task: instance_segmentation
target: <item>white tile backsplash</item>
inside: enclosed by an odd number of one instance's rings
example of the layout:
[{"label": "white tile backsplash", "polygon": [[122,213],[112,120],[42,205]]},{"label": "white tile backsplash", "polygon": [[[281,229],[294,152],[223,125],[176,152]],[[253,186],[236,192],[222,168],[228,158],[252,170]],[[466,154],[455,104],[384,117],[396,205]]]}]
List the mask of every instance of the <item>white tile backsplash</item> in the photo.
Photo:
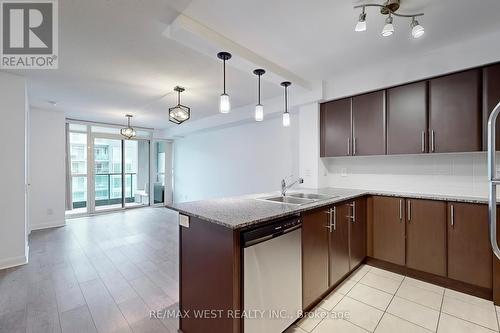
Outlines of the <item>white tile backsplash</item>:
[{"label": "white tile backsplash", "polygon": [[[324,185],[330,187],[341,187],[372,190],[380,190],[451,195],[486,197],[488,193],[487,170],[487,157],[485,151],[475,153],[439,154],[408,155],[343,157],[339,158],[326,158],[321,160],[327,172]],[[497,158],[500,160],[500,154]]]}]

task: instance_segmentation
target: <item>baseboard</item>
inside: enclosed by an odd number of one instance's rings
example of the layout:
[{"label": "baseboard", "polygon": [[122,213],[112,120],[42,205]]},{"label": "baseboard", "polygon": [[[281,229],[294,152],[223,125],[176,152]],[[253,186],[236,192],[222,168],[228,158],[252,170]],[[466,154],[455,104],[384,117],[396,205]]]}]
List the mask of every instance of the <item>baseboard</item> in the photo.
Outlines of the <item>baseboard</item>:
[{"label": "baseboard", "polygon": [[30,231],[45,229],[50,228],[61,227],[66,225],[65,220],[61,220],[63,221],[53,221],[39,224],[33,225],[31,225],[31,227]]},{"label": "baseboard", "polygon": [[26,255],[22,256],[8,258],[1,260],[0,261],[0,270],[1,270],[17,266],[23,265],[28,263],[28,252],[26,252]]},{"label": "baseboard", "polygon": [[451,279],[450,278],[420,271],[409,268],[370,257],[364,259],[367,264],[396,273],[410,277],[437,285],[471,295],[492,301],[493,294],[492,293],[492,289],[473,285],[463,282]]}]

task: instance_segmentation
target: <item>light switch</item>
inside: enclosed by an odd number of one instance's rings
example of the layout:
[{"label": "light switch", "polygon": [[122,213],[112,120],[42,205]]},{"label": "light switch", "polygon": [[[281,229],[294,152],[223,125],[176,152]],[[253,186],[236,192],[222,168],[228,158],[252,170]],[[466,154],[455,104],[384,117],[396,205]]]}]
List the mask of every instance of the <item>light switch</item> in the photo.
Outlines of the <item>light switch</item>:
[{"label": "light switch", "polygon": [[187,228],[189,228],[189,216],[181,214],[179,214],[179,222],[180,226]]}]

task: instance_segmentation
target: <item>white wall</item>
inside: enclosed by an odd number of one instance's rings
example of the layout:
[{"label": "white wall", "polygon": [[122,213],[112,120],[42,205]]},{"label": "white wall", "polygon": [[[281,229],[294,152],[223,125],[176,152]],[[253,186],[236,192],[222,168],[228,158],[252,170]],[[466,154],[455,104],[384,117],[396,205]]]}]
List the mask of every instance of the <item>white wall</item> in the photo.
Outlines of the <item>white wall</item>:
[{"label": "white wall", "polygon": [[298,170],[298,116],[292,113],[291,120],[292,126],[288,128],[282,127],[281,118],[266,119],[260,123],[253,122],[236,126],[194,134],[182,139],[176,139],[174,145],[174,202],[190,201],[218,197],[223,197],[280,190],[280,179],[292,174],[297,176]]},{"label": "white wall", "polygon": [[0,269],[25,263],[28,259],[26,215],[26,185],[27,111],[26,83],[22,77],[12,75],[0,72],[0,114],[1,118],[0,125],[0,154],[1,158],[0,171]]},{"label": "white wall", "polygon": [[50,111],[32,108],[30,111],[30,133],[29,180],[30,184],[29,193],[29,201],[30,223],[31,230],[64,225],[65,223],[65,118],[64,113],[56,111]]}]

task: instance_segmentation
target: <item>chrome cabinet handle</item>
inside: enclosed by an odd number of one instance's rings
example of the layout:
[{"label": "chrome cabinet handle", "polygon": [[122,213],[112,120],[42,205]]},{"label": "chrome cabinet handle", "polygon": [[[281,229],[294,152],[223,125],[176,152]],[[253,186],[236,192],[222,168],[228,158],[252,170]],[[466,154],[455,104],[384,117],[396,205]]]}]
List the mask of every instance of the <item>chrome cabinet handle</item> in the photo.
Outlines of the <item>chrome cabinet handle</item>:
[{"label": "chrome cabinet handle", "polygon": [[431,130],[431,152],[435,152],[435,131],[433,130]]},{"label": "chrome cabinet handle", "polygon": [[422,131],[421,134],[421,152],[424,153],[425,151],[425,131]]},{"label": "chrome cabinet handle", "polygon": [[411,202],[412,201],[408,200],[408,222],[411,222]]},{"label": "chrome cabinet handle", "polygon": [[333,230],[336,231],[336,207],[334,207],[333,210]]},{"label": "chrome cabinet handle", "polygon": [[355,136],[353,139],[353,156],[356,155],[356,144],[357,140]]},{"label": "chrome cabinet handle", "polygon": [[350,138],[348,138],[347,141],[347,154],[349,157],[350,153]]},{"label": "chrome cabinet handle", "polygon": [[324,212],[329,215],[328,225],[324,226],[329,229],[330,233],[332,230],[332,209],[330,209]]},{"label": "chrome cabinet handle", "polygon": [[349,205],[352,209],[352,214],[348,216],[347,217],[351,219],[352,219],[353,224],[355,221],[356,223],[356,202],[354,201],[350,204]]},{"label": "chrome cabinet handle", "polygon": [[454,205],[452,205],[450,206],[451,220],[451,227],[454,227]]},{"label": "chrome cabinet handle", "polygon": [[399,218],[401,222],[402,220],[402,199],[400,199],[399,206]]}]

